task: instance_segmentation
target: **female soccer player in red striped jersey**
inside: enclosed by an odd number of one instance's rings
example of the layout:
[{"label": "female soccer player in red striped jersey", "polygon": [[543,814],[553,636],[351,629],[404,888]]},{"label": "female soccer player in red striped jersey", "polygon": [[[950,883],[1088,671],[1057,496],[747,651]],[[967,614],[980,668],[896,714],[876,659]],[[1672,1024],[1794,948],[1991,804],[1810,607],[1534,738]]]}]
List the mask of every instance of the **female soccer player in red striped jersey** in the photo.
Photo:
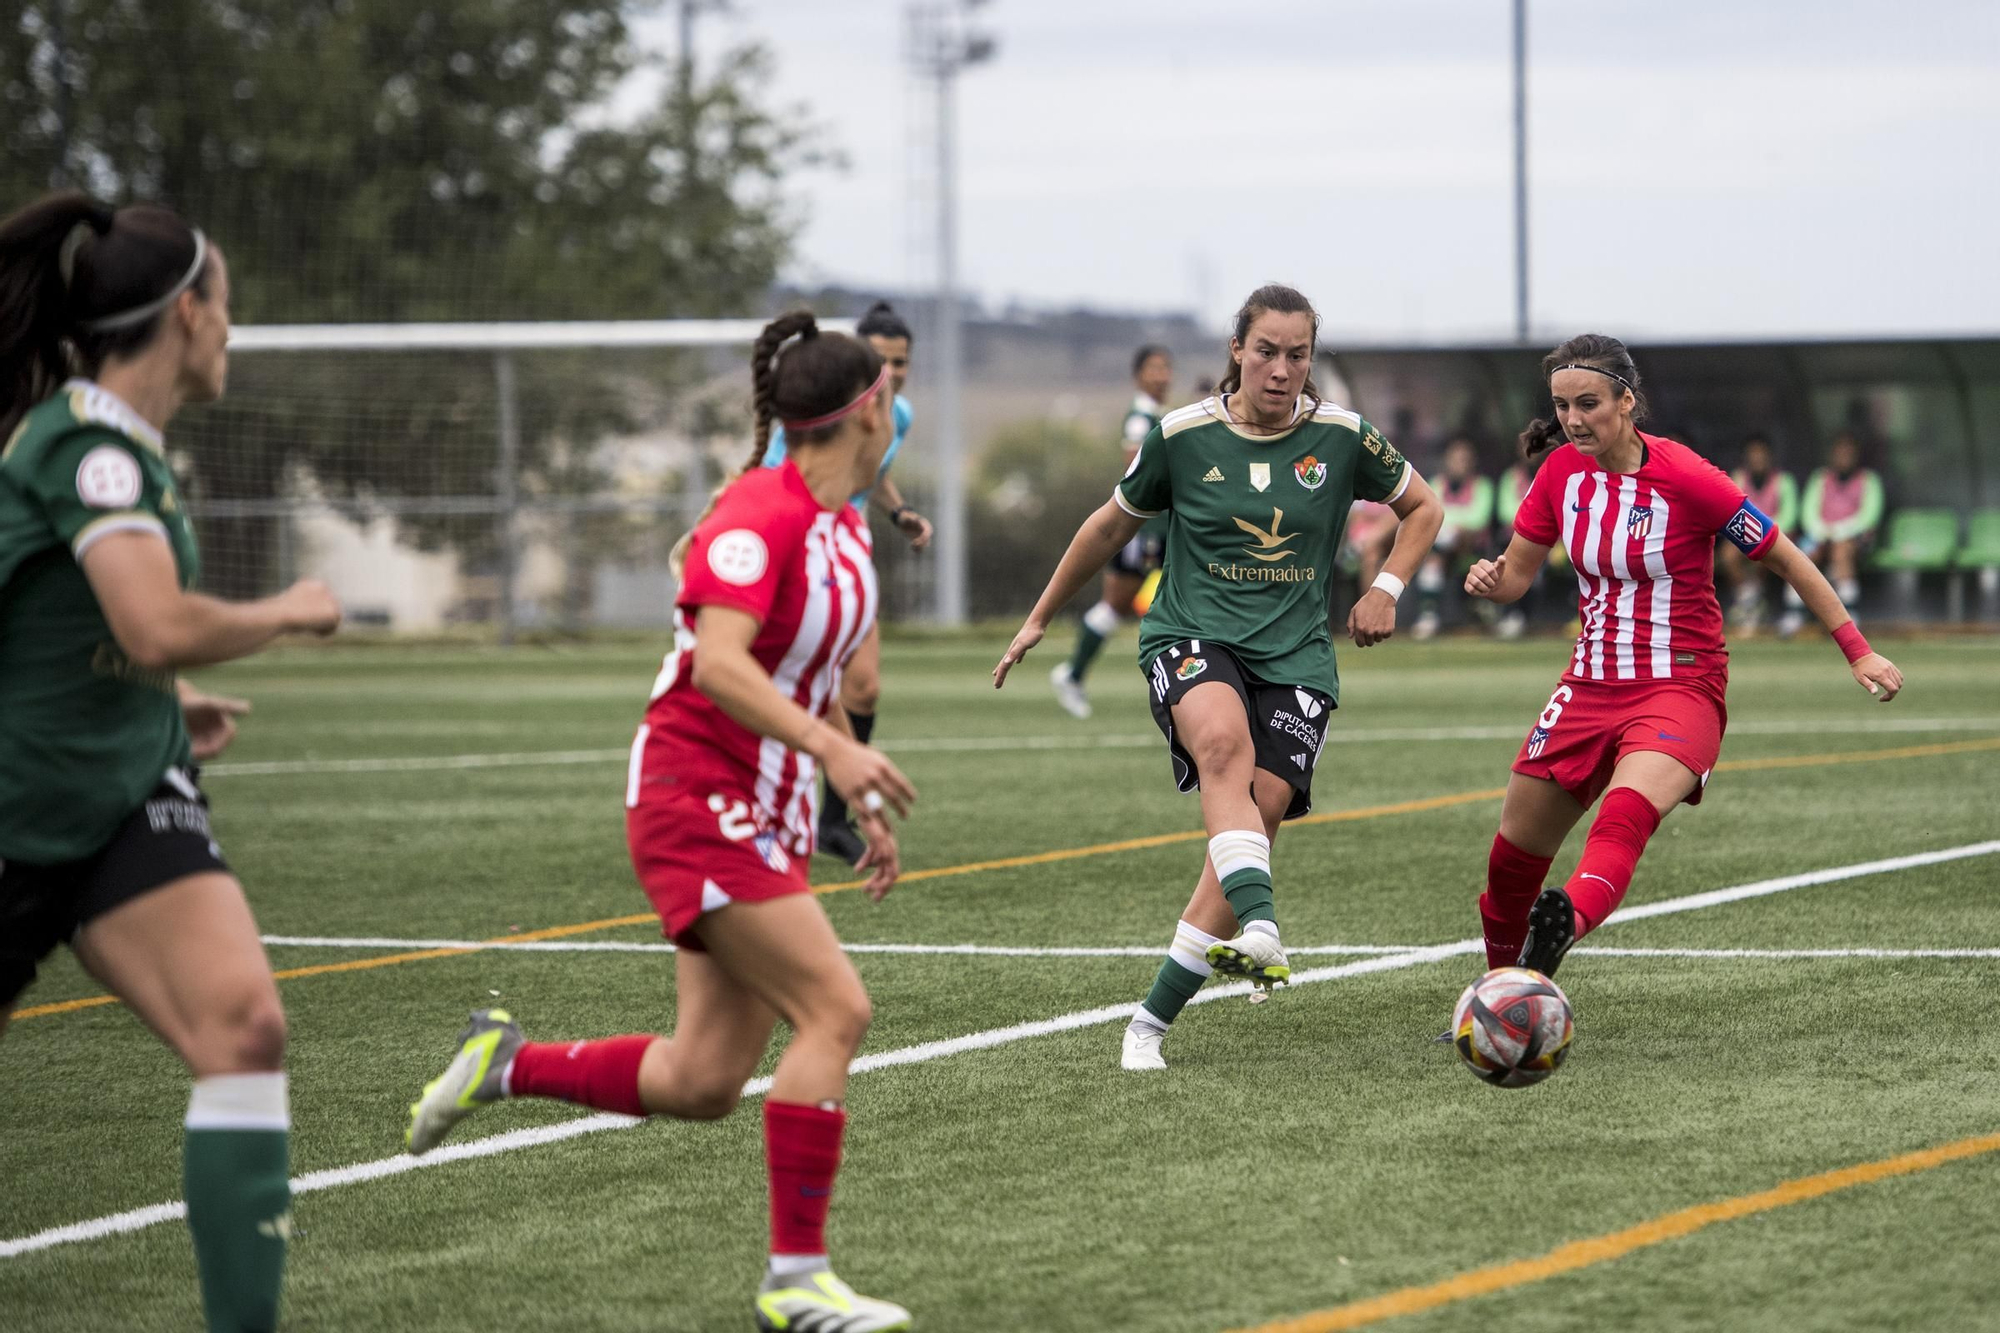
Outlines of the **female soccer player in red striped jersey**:
[{"label": "female soccer player in red striped jersey", "polygon": [[897,850],[883,807],[906,815],[916,792],[884,755],[853,740],[837,701],[842,667],[871,629],[878,600],[866,525],[848,499],[871,484],[894,432],[888,367],[863,341],[818,331],[812,315],[799,311],[768,324],[753,351],[759,453],[775,419],[783,422],[790,456],[778,469],[752,468],[726,487],[687,543],[673,640],[633,747],[627,787],[628,841],[638,877],[676,945],[678,1011],[674,1036],[633,1035],[583,1042],[529,1043],[503,1010],[477,1012],[449,1069],[412,1105],[410,1150],[424,1152],[472,1110],[506,1096],[546,1096],[621,1114],[716,1120],[733,1110],[782,1018],[795,1033],[777,1065],[763,1114],[772,1214],[772,1260],[755,1302],[761,1328],[861,1333],[908,1328],[907,1311],[854,1293],[830,1271],[822,1235],[843,1139],[846,1072],[870,1021],[869,997],[806,881],[815,825],[816,765],[860,813],[870,896],[880,899],[898,876]]},{"label": "female soccer player in red striped jersey", "polygon": [[[1551,975],[1575,940],[1602,924],[1623,898],[1644,847],[1666,813],[1682,802],[1698,804],[1717,757],[1726,720],[1727,659],[1712,560],[1718,534],[1784,579],[1831,632],[1860,684],[1885,703],[1904,685],[1895,665],[1871,649],[1820,571],[1727,475],[1678,442],[1638,431],[1645,412],[1638,371],[1624,345],[1607,335],[1585,334],[1563,343],[1544,359],[1556,421],[1535,421],[1523,438],[1530,459],[1546,454],[1515,518],[1513,539],[1500,559],[1477,562],[1465,580],[1467,593],[1510,604],[1528,589],[1552,547],[1561,542],[1578,574],[1581,628],[1568,668],[1515,760],[1480,902],[1489,967],[1519,964]],[[1543,878],[1567,834],[1603,794],[1577,869],[1562,888],[1543,888]]]}]

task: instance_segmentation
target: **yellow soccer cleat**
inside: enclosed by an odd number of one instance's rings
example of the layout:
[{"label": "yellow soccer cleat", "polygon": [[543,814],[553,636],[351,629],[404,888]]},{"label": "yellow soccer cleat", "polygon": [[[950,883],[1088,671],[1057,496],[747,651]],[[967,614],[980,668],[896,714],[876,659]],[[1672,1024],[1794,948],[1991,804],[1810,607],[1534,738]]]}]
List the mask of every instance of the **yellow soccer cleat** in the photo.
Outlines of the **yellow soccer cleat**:
[{"label": "yellow soccer cleat", "polygon": [[526,1040],[505,1009],[474,1011],[468,1028],[461,1034],[459,1050],[443,1074],[426,1086],[420,1098],[410,1106],[410,1121],[405,1134],[406,1146],[411,1154],[423,1154],[441,1141],[460,1120],[503,1096],[503,1076],[514,1055]]}]

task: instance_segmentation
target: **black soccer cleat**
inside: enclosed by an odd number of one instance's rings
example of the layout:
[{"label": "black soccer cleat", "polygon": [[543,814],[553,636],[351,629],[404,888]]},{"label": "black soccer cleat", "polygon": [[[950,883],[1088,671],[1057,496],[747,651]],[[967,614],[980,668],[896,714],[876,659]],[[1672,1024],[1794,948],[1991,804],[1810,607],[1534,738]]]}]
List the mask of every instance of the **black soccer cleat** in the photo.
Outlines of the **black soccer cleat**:
[{"label": "black soccer cleat", "polygon": [[1518,965],[1551,978],[1577,937],[1574,906],[1564,890],[1556,887],[1546,887],[1538,897],[1529,914],[1529,928]]},{"label": "black soccer cleat", "polygon": [[856,865],[866,853],[867,844],[854,828],[844,820],[822,820],[817,827],[816,850],[821,853],[837,857],[851,866]]}]

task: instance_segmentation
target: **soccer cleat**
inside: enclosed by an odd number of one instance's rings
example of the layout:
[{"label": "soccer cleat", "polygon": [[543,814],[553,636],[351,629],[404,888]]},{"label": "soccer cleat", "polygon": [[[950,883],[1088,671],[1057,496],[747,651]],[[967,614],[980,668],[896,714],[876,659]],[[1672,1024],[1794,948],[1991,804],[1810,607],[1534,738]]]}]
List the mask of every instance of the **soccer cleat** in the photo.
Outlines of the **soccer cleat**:
[{"label": "soccer cleat", "polygon": [[810,1273],[766,1276],[756,1298],[758,1328],[773,1333],[890,1333],[895,1330],[908,1330],[913,1326],[909,1312],[900,1306],[858,1294],[828,1269]]},{"label": "soccer cleat", "polygon": [[442,1140],[453,1126],[479,1108],[503,1097],[503,1074],[526,1039],[504,1009],[474,1011],[469,1026],[461,1036],[458,1052],[441,1076],[427,1084],[419,1100],[410,1106],[410,1120],[405,1136],[407,1148],[412,1155],[423,1154]]},{"label": "soccer cleat", "polygon": [[1059,704],[1066,713],[1079,720],[1089,719],[1092,710],[1081,683],[1074,676],[1067,662],[1058,664],[1050,671],[1050,682]]},{"label": "soccer cleat", "polygon": [[1552,978],[1563,958],[1576,940],[1575,912],[1571,901],[1563,889],[1549,886],[1539,895],[1529,914],[1529,930],[1518,965]]},{"label": "soccer cleat", "polygon": [[1127,1071],[1142,1071],[1163,1070],[1167,1068],[1161,1050],[1165,1031],[1148,1023],[1135,1020],[1124,1031],[1122,1044],[1121,1067]]},{"label": "soccer cleat", "polygon": [[1263,1003],[1275,986],[1286,983],[1291,974],[1286,954],[1276,936],[1262,931],[1247,931],[1233,940],[1214,942],[1207,950],[1207,960],[1216,972],[1243,977],[1251,981],[1255,989],[1250,997],[1253,1003]]},{"label": "soccer cleat", "polygon": [[843,820],[821,820],[817,828],[816,851],[842,859],[850,866],[858,864],[867,849],[866,842],[853,827]]}]

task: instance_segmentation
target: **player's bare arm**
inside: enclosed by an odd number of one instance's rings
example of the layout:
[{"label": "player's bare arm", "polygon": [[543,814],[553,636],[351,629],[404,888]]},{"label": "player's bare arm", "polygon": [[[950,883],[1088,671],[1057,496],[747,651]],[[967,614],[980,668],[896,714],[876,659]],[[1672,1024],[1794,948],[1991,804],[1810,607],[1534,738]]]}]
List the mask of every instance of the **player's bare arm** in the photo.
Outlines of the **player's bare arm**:
[{"label": "player's bare arm", "polygon": [[[1796,592],[1805,605],[1850,656],[1850,669],[1856,681],[1880,702],[1889,702],[1903,689],[1902,672],[1886,657],[1867,648],[1838,594],[1816,564],[1801,551],[1787,534],[1780,532],[1760,562],[1777,574]],[[1864,650],[1855,654],[1855,645]]]},{"label": "player's bare arm", "polygon": [[1547,557],[1551,548],[1531,541],[1516,533],[1511,539],[1507,550],[1495,560],[1480,560],[1468,571],[1464,586],[1465,593],[1501,604],[1510,604],[1520,599],[1533,584]]},{"label": "player's bare arm", "polygon": [[284,633],[330,634],[339,626],[342,607],[323,582],[304,579],[276,596],[246,603],[233,603],[181,590],[171,547],[154,534],[136,531],[111,534],[90,546],[82,558],[82,567],[120,649],[140,668],[166,669],[217,664],[250,655]]},{"label": "player's bare arm", "polygon": [[[1388,574],[1400,584],[1408,584],[1433,545],[1445,517],[1442,502],[1430,485],[1412,470],[1402,493],[1389,503],[1399,520],[1393,546],[1380,574]],[[1396,598],[1380,586],[1372,586],[1357,600],[1348,617],[1346,632],[1358,647],[1366,648],[1390,638],[1395,630]]]},{"label": "player's bare arm", "polygon": [[818,760],[836,790],[860,810],[879,809],[883,800],[905,818],[917,794],[911,784],[882,752],[858,744],[849,732],[813,716],[781,693],[750,653],[760,622],[745,611],[711,604],[700,608],[695,622],[694,685],[734,721],[761,736],[773,738]]},{"label": "player's bare arm", "polygon": [[1107,501],[1085,521],[1065,552],[1042,595],[992,673],[996,689],[1003,685],[1008,673],[1042,638],[1052,617],[1135,536],[1149,516],[1131,514],[1114,499]]}]

